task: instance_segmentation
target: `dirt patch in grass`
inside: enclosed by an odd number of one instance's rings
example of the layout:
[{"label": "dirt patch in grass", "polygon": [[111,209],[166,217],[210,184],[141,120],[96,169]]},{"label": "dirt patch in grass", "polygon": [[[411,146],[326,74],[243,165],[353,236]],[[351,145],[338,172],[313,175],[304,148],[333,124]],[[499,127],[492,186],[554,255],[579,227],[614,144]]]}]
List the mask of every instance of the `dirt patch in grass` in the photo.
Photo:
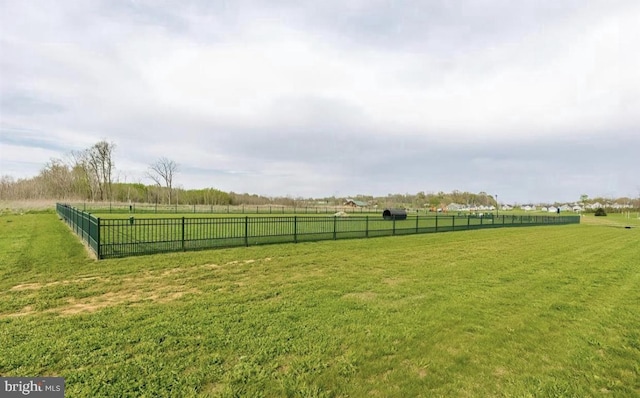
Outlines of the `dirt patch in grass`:
[{"label": "dirt patch in grass", "polygon": [[[200,290],[194,286],[197,280],[207,276],[209,271],[224,267],[217,264],[204,264],[206,265],[167,268],[158,270],[148,270],[124,276],[97,276],[87,275],[73,279],[45,282],[26,282],[18,284],[0,293],[0,299],[10,300],[12,293],[27,295],[30,304],[19,310],[14,309],[11,313],[0,314],[0,318],[12,316],[21,316],[42,313],[53,313],[65,316],[83,313],[90,313],[109,307],[120,305],[142,305],[146,303],[166,303],[180,299],[188,294],[201,294]],[[38,310],[35,304],[48,295],[53,295],[57,301],[54,307]],[[224,265],[235,265],[250,264],[271,260],[270,257],[265,259],[254,259],[230,262]],[[232,283],[234,288],[244,287],[248,281],[237,280]]]},{"label": "dirt patch in grass", "polygon": [[[4,316],[9,317],[15,317],[28,315],[32,314],[36,312],[31,305],[28,305],[23,308],[18,312],[4,315]],[[4,317],[0,315],[0,318]]]},{"label": "dirt patch in grass", "polygon": [[[41,290],[45,288],[54,289],[65,289],[73,285],[81,285],[80,290],[86,297],[65,297],[60,305],[41,311],[36,311],[31,303],[17,312],[1,314],[0,317],[11,316],[21,316],[39,313],[54,313],[62,315],[72,315],[80,313],[91,313],[107,307],[122,305],[138,305],[146,303],[165,303],[179,299],[188,294],[199,294],[200,290],[188,283],[188,270],[177,268],[155,272],[146,272],[136,277],[128,277],[120,278],[96,276],[42,283],[23,283],[12,287],[6,292],[29,292],[32,302],[38,302],[41,298]],[[98,282],[89,284],[86,282]],[[109,290],[105,294],[103,290]]]},{"label": "dirt patch in grass", "polygon": [[68,305],[56,308],[50,311],[63,315],[74,315],[80,313],[91,313],[107,307],[114,306],[127,303],[132,305],[146,302],[165,303],[181,298],[186,294],[197,294],[201,292],[197,289],[191,288],[179,291],[170,291],[171,286],[156,292],[151,292],[139,290],[130,291],[112,292],[106,293],[102,295],[79,300],[71,298]]},{"label": "dirt patch in grass", "polygon": [[25,283],[13,286],[10,290],[11,291],[34,290],[38,290],[42,288],[59,285],[65,285],[76,284],[94,280],[100,280],[105,278],[97,277],[87,277],[70,280],[57,281],[45,283],[37,283],[39,282],[31,283]]}]

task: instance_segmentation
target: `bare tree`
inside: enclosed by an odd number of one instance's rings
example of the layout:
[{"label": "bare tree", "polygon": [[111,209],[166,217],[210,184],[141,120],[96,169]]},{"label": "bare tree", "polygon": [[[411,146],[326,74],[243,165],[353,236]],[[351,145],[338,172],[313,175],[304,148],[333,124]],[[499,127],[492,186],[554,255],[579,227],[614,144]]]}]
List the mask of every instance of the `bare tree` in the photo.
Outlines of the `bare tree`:
[{"label": "bare tree", "polygon": [[147,177],[151,179],[159,186],[163,185],[167,188],[168,192],[169,206],[172,201],[172,195],[173,179],[175,175],[179,170],[176,162],[165,157],[162,157],[149,166],[149,170],[147,172]]},{"label": "bare tree", "polygon": [[113,160],[113,152],[116,145],[103,140],[95,144],[91,147],[83,151],[73,151],[70,155],[72,172],[74,176],[77,187],[81,190],[88,190],[92,200],[107,200],[112,198],[112,175],[115,168]]},{"label": "bare tree", "polygon": [[17,191],[16,186],[17,185],[15,180],[12,176],[6,175],[0,176],[0,200],[4,200],[13,199],[16,197],[15,192]]},{"label": "bare tree", "polygon": [[98,182],[98,187],[100,196],[100,200],[111,199],[112,177],[112,172],[114,167],[112,155],[115,146],[113,143],[109,143],[103,140],[97,143],[88,150],[88,158],[91,171]]},{"label": "bare tree", "polygon": [[67,199],[73,195],[73,177],[70,168],[60,159],[51,159],[40,172],[40,176],[47,189],[47,196],[59,199]]}]

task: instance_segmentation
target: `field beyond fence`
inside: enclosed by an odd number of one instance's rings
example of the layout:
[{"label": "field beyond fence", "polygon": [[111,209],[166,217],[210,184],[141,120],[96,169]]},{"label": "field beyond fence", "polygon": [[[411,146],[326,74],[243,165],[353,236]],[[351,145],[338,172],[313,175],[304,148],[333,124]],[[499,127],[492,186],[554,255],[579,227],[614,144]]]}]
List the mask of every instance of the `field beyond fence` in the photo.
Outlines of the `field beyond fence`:
[{"label": "field beyond fence", "polygon": [[276,216],[143,218],[130,217],[118,219],[98,217],[65,204],[56,204],[58,214],[91,249],[99,259],[112,258],[155,253],[278,243],[294,243],[306,241],[332,240],[350,238],[360,238],[467,230],[486,228],[567,224],[580,223],[580,216],[534,215],[485,215],[481,216],[467,215],[440,215],[410,216],[405,219],[386,220],[380,215],[353,216],[343,217],[332,215],[316,216]]}]

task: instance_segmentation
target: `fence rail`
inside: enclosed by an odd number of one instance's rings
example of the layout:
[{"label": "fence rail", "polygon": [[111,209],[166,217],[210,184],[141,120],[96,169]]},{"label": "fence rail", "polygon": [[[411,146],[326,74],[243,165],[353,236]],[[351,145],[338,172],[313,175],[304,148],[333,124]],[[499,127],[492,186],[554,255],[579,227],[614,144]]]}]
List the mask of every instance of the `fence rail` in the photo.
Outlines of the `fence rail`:
[{"label": "fence rail", "polygon": [[142,203],[114,203],[78,202],[70,205],[85,212],[99,213],[120,214],[132,214],[136,215],[149,214],[268,214],[333,214],[337,212],[356,213],[360,214],[375,213],[379,213],[378,209],[373,207],[334,206],[324,205],[301,205],[295,206],[273,205],[214,205],[192,204],[174,204],[170,205],[164,204]]},{"label": "fence rail", "polygon": [[475,216],[471,215],[417,215],[401,219],[384,220],[381,215],[339,217],[333,216],[274,216],[262,217],[256,216],[216,217],[130,218],[117,219],[109,218],[102,219],[67,205],[57,204],[58,215],[93,249],[99,259],[165,252],[278,243],[358,238],[453,231],[486,228],[567,224],[580,223],[580,216],[528,215]]}]

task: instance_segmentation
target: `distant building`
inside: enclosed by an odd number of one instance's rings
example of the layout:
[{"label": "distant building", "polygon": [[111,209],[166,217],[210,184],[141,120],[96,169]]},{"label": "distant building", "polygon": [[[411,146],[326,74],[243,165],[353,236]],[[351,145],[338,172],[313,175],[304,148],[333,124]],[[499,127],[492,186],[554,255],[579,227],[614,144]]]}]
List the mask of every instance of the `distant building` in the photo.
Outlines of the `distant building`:
[{"label": "distant building", "polygon": [[344,204],[345,206],[358,207],[367,207],[369,204],[367,202],[351,199],[347,199]]}]

